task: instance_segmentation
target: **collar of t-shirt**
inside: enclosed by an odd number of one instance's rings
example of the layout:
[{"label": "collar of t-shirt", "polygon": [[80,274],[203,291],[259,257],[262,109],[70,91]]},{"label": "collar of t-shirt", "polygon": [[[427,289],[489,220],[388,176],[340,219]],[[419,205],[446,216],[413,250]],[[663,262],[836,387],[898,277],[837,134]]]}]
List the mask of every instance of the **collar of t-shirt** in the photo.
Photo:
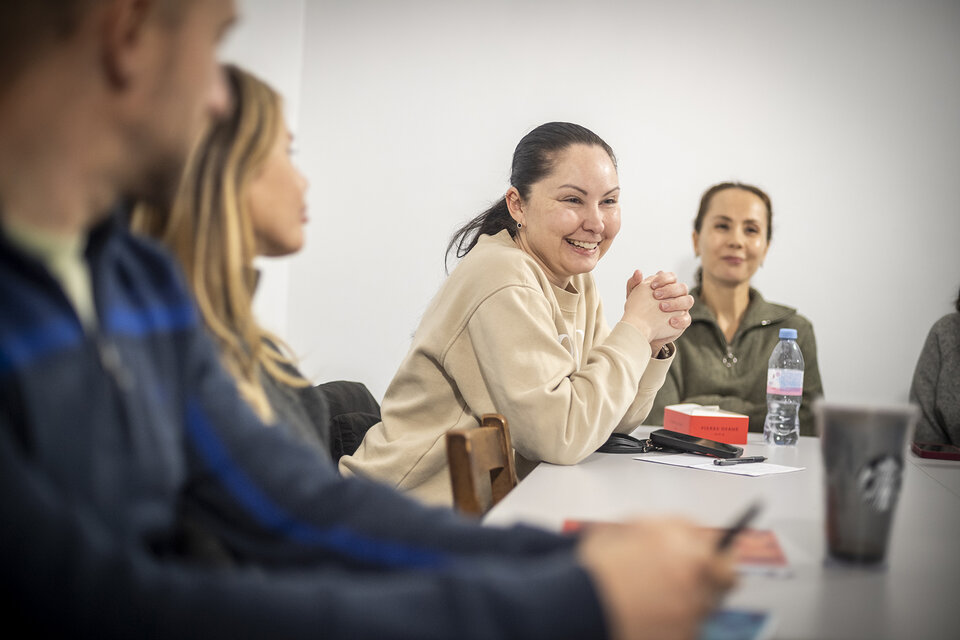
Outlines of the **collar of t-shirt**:
[{"label": "collar of t-shirt", "polygon": [[96,310],[94,305],[89,266],[84,257],[84,252],[87,242],[87,233],[65,235],[38,228],[22,222],[6,219],[3,225],[3,231],[11,243],[43,263],[54,278],[58,281],[66,296],[71,303],[85,329],[95,328],[97,323]]}]

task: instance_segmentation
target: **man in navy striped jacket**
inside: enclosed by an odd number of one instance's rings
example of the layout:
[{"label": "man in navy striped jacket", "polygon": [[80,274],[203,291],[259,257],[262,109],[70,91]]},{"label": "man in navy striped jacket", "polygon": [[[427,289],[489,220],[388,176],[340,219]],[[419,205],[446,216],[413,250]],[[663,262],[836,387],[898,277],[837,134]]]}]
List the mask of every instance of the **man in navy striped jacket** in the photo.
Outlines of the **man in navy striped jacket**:
[{"label": "man in navy striped jacket", "polygon": [[[231,107],[215,56],[217,41],[235,15],[232,0],[14,0],[0,3],[0,450],[0,607],[8,611],[6,625],[82,637],[300,637],[523,638],[689,636],[731,582],[730,564],[692,524],[674,521],[601,527],[574,539],[520,526],[506,531],[482,528],[447,511],[420,507],[388,488],[358,479],[341,479],[329,462],[257,421],[224,372],[171,258],[153,245],[128,234],[123,223],[125,204],[140,198],[160,204],[173,190],[192,141],[207,121]],[[226,565],[194,543],[197,531],[230,554]]]}]

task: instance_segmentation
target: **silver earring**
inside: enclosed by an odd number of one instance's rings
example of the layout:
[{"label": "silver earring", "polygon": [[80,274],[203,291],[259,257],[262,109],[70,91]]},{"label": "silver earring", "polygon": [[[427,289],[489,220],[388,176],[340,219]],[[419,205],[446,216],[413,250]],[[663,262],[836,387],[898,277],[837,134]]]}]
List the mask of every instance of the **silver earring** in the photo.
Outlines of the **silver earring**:
[{"label": "silver earring", "polygon": [[518,230],[522,228],[522,226],[523,226],[521,222],[517,222],[516,225],[516,226]]}]

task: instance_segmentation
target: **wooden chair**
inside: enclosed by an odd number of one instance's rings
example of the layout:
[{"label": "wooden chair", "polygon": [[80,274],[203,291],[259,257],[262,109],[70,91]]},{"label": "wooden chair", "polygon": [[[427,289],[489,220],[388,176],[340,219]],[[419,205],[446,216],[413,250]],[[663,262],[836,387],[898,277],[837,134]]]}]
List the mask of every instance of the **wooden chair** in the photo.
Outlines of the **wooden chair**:
[{"label": "wooden chair", "polygon": [[455,508],[462,512],[479,516],[485,513],[505,496],[518,482],[507,420],[500,414],[484,414],[479,427],[472,429],[455,429],[446,433],[446,444]]}]

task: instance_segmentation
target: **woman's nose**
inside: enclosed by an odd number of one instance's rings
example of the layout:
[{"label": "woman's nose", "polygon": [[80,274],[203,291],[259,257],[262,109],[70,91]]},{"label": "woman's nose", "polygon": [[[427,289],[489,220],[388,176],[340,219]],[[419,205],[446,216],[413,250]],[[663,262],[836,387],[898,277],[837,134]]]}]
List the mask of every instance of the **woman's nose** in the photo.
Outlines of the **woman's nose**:
[{"label": "woman's nose", "polygon": [[604,226],[603,214],[597,205],[589,207],[585,214],[582,226],[585,230],[597,233],[603,232]]}]

